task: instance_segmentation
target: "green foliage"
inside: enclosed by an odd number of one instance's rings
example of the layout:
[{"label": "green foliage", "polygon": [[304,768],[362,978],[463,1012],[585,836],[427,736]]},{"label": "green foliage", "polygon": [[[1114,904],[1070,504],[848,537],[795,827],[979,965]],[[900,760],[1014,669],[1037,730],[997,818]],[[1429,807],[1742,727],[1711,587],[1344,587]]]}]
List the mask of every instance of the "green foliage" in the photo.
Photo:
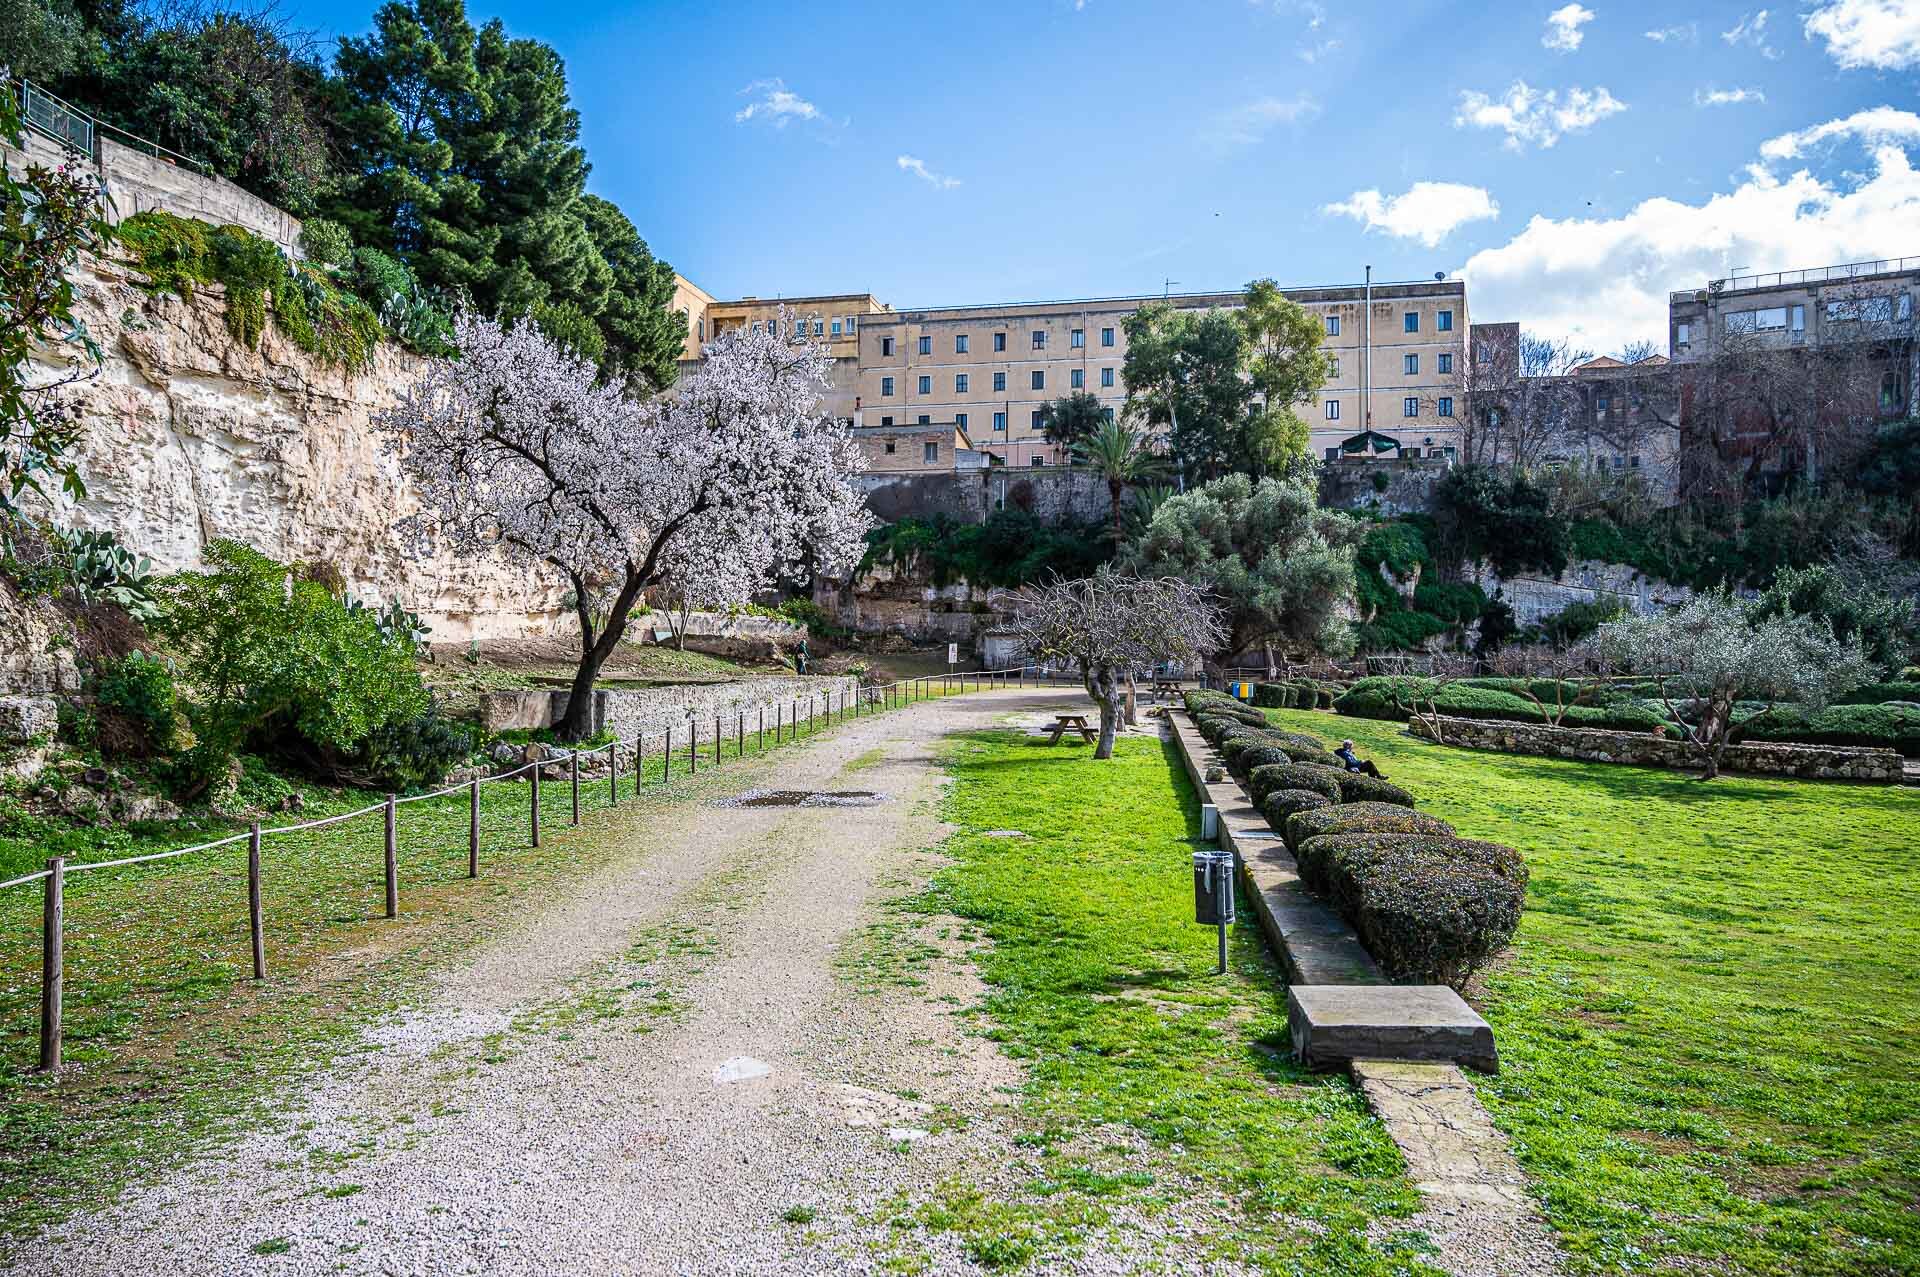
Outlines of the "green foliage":
[{"label": "green foliage", "polygon": [[1567,646],[1592,636],[1602,624],[1617,619],[1628,610],[1625,601],[1616,597],[1604,595],[1593,600],[1569,604],[1558,612],[1542,618],[1536,626],[1543,641],[1557,647]]},{"label": "green foliage", "polygon": [[1341,801],[1347,803],[1376,802],[1412,807],[1416,803],[1411,793],[1402,787],[1364,773],[1343,769],[1340,776]]},{"label": "green foliage", "polygon": [[[1483,592],[1474,584],[1442,581],[1434,575],[1435,559],[1429,547],[1430,520],[1418,517],[1370,524],[1356,551],[1355,595],[1363,621],[1355,629],[1356,646],[1363,651],[1413,650],[1482,616],[1489,604]],[[1411,609],[1387,578],[1388,574],[1404,580],[1418,570],[1422,572]]]},{"label": "green foliage", "polygon": [[1268,478],[1255,482],[1242,475],[1230,475],[1165,501],[1142,537],[1122,548],[1118,563],[1127,570],[1150,576],[1173,576],[1211,588],[1227,612],[1230,652],[1245,651],[1267,640],[1299,644],[1334,653],[1345,651],[1351,639],[1338,611],[1354,592],[1353,548],[1360,536],[1360,526],[1344,514],[1319,508],[1316,490],[1306,482]]},{"label": "green foliage", "polygon": [[[1440,713],[1458,717],[1523,722],[1545,722],[1544,711],[1516,691],[1506,690],[1497,679],[1463,680],[1436,686],[1435,680],[1414,676],[1371,676],[1357,681],[1333,703],[1336,712],[1348,716],[1406,722],[1415,704],[1423,708],[1431,701]],[[1595,704],[1575,705],[1565,713],[1564,726],[1644,732],[1670,727],[1661,713],[1645,707],[1629,697],[1614,694]],[[1564,701],[1570,701],[1577,689],[1570,684],[1563,690]],[[1542,700],[1553,705],[1552,692],[1548,689]]]},{"label": "green foliage", "polygon": [[1569,529],[1565,519],[1553,511],[1551,493],[1519,471],[1506,472],[1478,464],[1453,469],[1434,487],[1434,549],[1452,565],[1485,558],[1503,578],[1533,570],[1556,576],[1569,562]]},{"label": "green foliage", "polygon": [[1519,924],[1525,885],[1464,854],[1459,840],[1382,839],[1364,848],[1342,848],[1336,853],[1316,848],[1318,860],[1333,858],[1324,873],[1330,892],[1340,902],[1363,942],[1390,980],[1422,984],[1446,984],[1459,988],[1507,946]]},{"label": "green foliage", "polygon": [[53,562],[61,588],[72,593],[82,604],[109,602],[118,605],[137,620],[150,621],[157,612],[152,565],[149,559],[133,554],[111,531],[73,531],[57,528],[50,531],[51,548],[56,552]]},{"label": "green foliage", "polygon": [[469,758],[479,746],[477,729],[473,724],[444,717],[435,705],[409,717],[392,719],[373,728],[352,766],[355,771],[365,772],[368,783],[391,792],[428,790],[441,784],[450,769]]},{"label": "green foliage", "polygon": [[1337,803],[1325,809],[1298,812],[1290,816],[1282,835],[1298,861],[1302,881],[1317,894],[1326,895],[1329,887],[1326,858],[1317,854],[1315,841],[1327,834],[1419,834],[1453,836],[1455,829],[1444,821],[1401,804],[1374,802]]},{"label": "green foliage", "polygon": [[205,552],[207,571],[177,574],[160,582],[166,607],[155,628],[173,646],[192,697],[191,715],[200,742],[184,764],[189,783],[209,781],[250,741],[304,760],[325,770],[337,770],[380,731],[411,720],[426,710],[429,698],[413,662],[413,645],[384,635],[369,613],[351,611],[317,582],[298,580],[284,566],[239,543],[217,539]]},{"label": "green foliage", "polygon": [[576,357],[598,365],[606,355],[606,339],[592,318],[575,303],[541,301],[533,307],[531,320],[552,343]]},{"label": "green foliage", "polygon": [[304,221],[299,239],[299,245],[307,260],[315,266],[330,271],[342,271],[350,269],[353,263],[354,246],[350,233],[338,223],[326,218],[314,217]]},{"label": "green foliage", "polygon": [[1789,742],[1893,749],[1907,757],[1920,757],[1920,708],[1883,704],[1833,704],[1810,714],[1800,706],[1778,706],[1763,715],[1751,717],[1733,729],[1733,741]]},{"label": "green foliage", "polygon": [[136,650],[120,660],[105,662],[95,676],[94,692],[101,709],[117,714],[132,730],[124,752],[142,755],[172,752],[178,745],[183,724],[172,669],[164,660]]},{"label": "green foliage", "polygon": [[1894,701],[1920,704],[1920,681],[1904,680],[1869,684],[1835,698],[1835,704],[1844,705],[1856,704],[1875,705]]},{"label": "green foliage", "polygon": [[1341,802],[1343,772],[1338,768],[1288,762],[1279,764],[1269,764],[1256,768],[1249,774],[1248,785],[1256,806],[1262,805],[1269,794],[1281,790],[1307,790],[1323,794],[1332,802]]},{"label": "green foliage", "polygon": [[1812,617],[1825,623],[1840,642],[1858,642],[1868,660],[1880,671],[1891,672],[1903,667],[1917,646],[1914,600],[1875,591],[1845,577],[1832,566],[1823,564],[1807,568],[1783,568],[1754,609],[1755,618],[1791,615]]},{"label": "green foliage", "polygon": [[363,247],[354,249],[351,279],[356,292],[373,308],[382,326],[404,347],[421,355],[446,357],[455,354],[450,308],[437,296],[422,287],[409,267],[378,249]]},{"label": "green foliage", "polygon": [[916,564],[941,588],[959,579],[976,586],[1018,587],[1056,573],[1067,580],[1089,576],[1111,554],[1111,547],[1093,526],[1070,520],[1051,525],[1022,510],[1006,510],[992,513],[983,524],[960,523],[941,513],[929,519],[913,516],[869,530],[861,571],[883,564],[904,568]]},{"label": "green foliage", "polygon": [[1107,410],[1093,393],[1083,390],[1043,404],[1039,412],[1043,434],[1048,442],[1068,447],[1075,447],[1093,437],[1107,421]]},{"label": "green foliage", "polygon": [[1270,792],[1260,806],[1263,816],[1275,830],[1284,830],[1287,819],[1295,812],[1332,806],[1335,800],[1316,790],[1298,789],[1282,789]]},{"label": "green foliage", "polygon": [[837,624],[824,608],[809,598],[794,598],[783,601],[775,611],[776,615],[806,626],[812,637],[823,639],[838,639],[847,637],[851,634],[846,628]]}]

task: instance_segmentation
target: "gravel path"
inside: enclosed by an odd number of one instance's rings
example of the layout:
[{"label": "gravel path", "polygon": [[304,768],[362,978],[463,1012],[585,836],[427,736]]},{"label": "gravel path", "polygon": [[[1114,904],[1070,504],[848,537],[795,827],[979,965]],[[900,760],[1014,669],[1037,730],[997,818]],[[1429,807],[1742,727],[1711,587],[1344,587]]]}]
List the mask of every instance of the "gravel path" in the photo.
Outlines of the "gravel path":
[{"label": "gravel path", "polygon": [[[319,1080],[283,1120],[162,1183],[0,1254],[15,1272],[77,1276],[100,1273],[831,1273],[875,1271],[898,1247],[885,1216],[958,1174],[983,1187],[1035,1174],[1004,1121],[1019,1070],[966,1026],[960,1010],[979,994],[966,961],[921,960],[924,988],[896,987],[884,900],[920,887],[936,866],[939,737],[1058,709],[1076,693],[1035,691],[966,696],[847,725],[778,759],[754,783],[774,789],[882,791],[889,800],[874,806],[773,808],[706,805],[677,812],[675,827],[631,825],[636,851],[446,973],[420,1012],[374,1031],[369,1053]],[[979,1271],[938,1239],[914,1261],[934,1271]],[[1076,1270],[1125,1271],[1136,1263],[1097,1244]],[[965,941],[949,934],[933,946],[959,959]]]}]

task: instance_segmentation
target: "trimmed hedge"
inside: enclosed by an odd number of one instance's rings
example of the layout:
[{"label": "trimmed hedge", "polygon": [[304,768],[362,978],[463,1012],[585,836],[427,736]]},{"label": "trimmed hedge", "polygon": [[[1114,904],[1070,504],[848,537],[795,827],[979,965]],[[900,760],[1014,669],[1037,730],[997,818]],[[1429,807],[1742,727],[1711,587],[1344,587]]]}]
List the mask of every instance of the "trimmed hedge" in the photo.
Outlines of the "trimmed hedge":
[{"label": "trimmed hedge", "polygon": [[1439,818],[1396,804],[1376,802],[1341,803],[1331,809],[1297,813],[1289,817],[1284,833],[1287,844],[1301,864],[1304,878],[1307,872],[1306,860],[1302,860],[1304,845],[1311,839],[1330,834],[1367,833],[1429,834],[1450,836],[1455,833],[1453,827]]},{"label": "trimmed hedge", "polygon": [[[1433,681],[1415,676],[1374,676],[1359,680],[1334,702],[1334,710],[1344,715],[1405,723],[1410,716],[1405,704],[1417,697],[1423,705],[1430,696],[1440,713],[1471,719],[1544,723],[1547,715],[1523,695],[1493,687],[1476,685],[1469,679],[1433,688]],[[1562,719],[1565,726],[1641,732],[1670,727],[1662,714],[1623,697],[1607,704],[1573,706]]]},{"label": "trimmed hedge", "polygon": [[1239,770],[1248,774],[1260,767],[1274,765],[1285,765],[1298,761],[1292,755],[1305,751],[1268,741],[1260,741],[1254,747],[1242,751],[1236,761]]},{"label": "trimmed hedge", "polygon": [[1332,768],[1290,762],[1278,764],[1268,764],[1254,769],[1247,780],[1256,806],[1263,806],[1267,797],[1276,791],[1288,789],[1304,789],[1324,794],[1333,804],[1341,801],[1340,771]]},{"label": "trimmed hedge", "polygon": [[1269,793],[1261,807],[1262,813],[1274,829],[1283,829],[1288,817],[1295,812],[1315,809],[1331,806],[1334,800],[1323,793],[1305,789],[1281,789]]},{"label": "trimmed hedge", "polygon": [[1361,883],[1368,868],[1387,859],[1405,855],[1433,855],[1478,866],[1524,887],[1530,875],[1519,851],[1499,843],[1438,835],[1400,834],[1324,834],[1312,840],[1312,851],[1323,865],[1331,903],[1348,917],[1361,903]]},{"label": "trimmed hedge", "polygon": [[1361,939],[1389,979],[1405,983],[1442,983],[1459,988],[1509,942],[1519,921],[1525,891],[1519,884],[1477,865],[1443,856],[1411,852],[1374,861],[1357,875],[1355,889],[1360,901],[1351,919]]},{"label": "trimmed hedge", "polygon": [[1414,797],[1406,789],[1382,779],[1373,777],[1364,773],[1342,770],[1340,780],[1342,801],[1350,803],[1371,802],[1383,802],[1410,808],[1416,806]]},{"label": "trimmed hedge", "polygon": [[1337,757],[1325,748],[1317,746],[1307,747],[1291,744],[1284,744],[1280,746],[1293,762],[1340,769],[1343,765]]},{"label": "trimmed hedge", "polygon": [[1834,703],[1838,705],[1879,705],[1891,702],[1915,703],[1920,701],[1920,682],[1904,681],[1895,681],[1866,685],[1837,698]]},{"label": "trimmed hedge", "polygon": [[1796,707],[1780,707],[1756,721],[1740,724],[1734,737],[1735,741],[1815,744],[1888,748],[1908,757],[1920,757],[1920,710],[1889,704],[1836,704],[1810,715]]}]

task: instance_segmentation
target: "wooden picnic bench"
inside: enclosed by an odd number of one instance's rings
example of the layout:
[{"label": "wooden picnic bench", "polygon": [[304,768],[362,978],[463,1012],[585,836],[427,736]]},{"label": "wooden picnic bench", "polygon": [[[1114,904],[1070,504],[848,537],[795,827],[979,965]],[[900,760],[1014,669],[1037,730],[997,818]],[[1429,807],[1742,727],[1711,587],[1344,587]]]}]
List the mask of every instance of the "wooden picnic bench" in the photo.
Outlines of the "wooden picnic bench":
[{"label": "wooden picnic bench", "polygon": [[1154,679],[1152,686],[1152,695],[1155,700],[1170,699],[1178,699],[1182,694],[1179,682],[1169,679]]},{"label": "wooden picnic bench", "polygon": [[1062,714],[1057,716],[1049,731],[1048,746],[1056,746],[1068,730],[1077,730],[1087,743],[1092,744],[1096,743],[1096,735],[1089,726],[1085,715],[1077,714]]}]

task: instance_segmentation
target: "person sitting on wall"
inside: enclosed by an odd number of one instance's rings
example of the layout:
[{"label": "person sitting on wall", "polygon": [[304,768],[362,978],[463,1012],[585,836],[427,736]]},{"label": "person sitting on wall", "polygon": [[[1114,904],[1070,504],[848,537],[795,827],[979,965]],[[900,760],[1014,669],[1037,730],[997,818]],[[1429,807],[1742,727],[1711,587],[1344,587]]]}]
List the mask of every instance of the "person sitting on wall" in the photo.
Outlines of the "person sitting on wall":
[{"label": "person sitting on wall", "polygon": [[1339,748],[1334,751],[1335,756],[1341,759],[1347,771],[1362,773],[1380,779],[1386,779],[1371,760],[1360,760],[1354,750],[1354,743],[1351,739],[1343,740]]}]

